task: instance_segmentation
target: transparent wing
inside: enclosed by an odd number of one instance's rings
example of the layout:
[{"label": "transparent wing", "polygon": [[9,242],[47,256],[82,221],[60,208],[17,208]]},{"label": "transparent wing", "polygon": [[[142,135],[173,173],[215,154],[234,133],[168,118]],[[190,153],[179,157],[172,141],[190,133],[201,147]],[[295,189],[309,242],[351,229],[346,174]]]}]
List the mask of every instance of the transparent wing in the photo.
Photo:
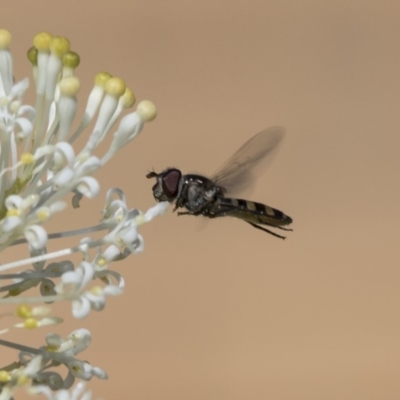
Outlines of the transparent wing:
[{"label": "transparent wing", "polygon": [[265,169],[267,164],[272,160],[272,156],[275,152],[279,143],[284,136],[284,128],[280,127],[271,127],[262,131],[251,138],[230,157],[212,176],[211,179],[214,183],[223,188],[226,192],[233,193],[237,193],[249,188],[254,184],[256,176]]}]

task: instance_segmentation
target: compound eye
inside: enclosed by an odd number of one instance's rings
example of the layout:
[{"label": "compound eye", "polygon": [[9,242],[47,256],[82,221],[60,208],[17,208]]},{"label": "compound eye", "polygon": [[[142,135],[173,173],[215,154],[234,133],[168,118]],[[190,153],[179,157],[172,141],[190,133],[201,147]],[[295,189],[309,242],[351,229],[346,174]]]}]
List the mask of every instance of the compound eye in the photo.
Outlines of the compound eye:
[{"label": "compound eye", "polygon": [[180,170],[175,169],[171,169],[165,172],[162,178],[162,188],[165,195],[169,198],[175,198],[178,194],[180,180],[182,175]]}]

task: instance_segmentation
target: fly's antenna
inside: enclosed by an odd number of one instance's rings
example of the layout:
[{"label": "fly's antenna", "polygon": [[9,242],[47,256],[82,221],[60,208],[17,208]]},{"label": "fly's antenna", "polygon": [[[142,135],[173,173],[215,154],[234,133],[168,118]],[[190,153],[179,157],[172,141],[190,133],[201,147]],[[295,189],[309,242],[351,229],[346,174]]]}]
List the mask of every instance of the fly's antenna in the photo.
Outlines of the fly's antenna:
[{"label": "fly's antenna", "polygon": [[154,171],[154,168],[153,170],[148,172],[146,176],[146,178],[150,179],[155,177],[156,178],[160,175],[158,174]]}]

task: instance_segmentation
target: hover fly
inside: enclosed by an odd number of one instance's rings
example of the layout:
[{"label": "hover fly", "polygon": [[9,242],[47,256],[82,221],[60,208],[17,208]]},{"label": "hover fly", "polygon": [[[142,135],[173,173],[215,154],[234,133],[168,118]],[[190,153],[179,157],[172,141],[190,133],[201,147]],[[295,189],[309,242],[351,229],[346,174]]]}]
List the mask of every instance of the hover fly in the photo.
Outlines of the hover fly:
[{"label": "hover fly", "polygon": [[264,227],[268,226],[287,231],[292,230],[284,227],[292,222],[292,219],[281,211],[260,203],[231,197],[226,197],[242,190],[254,181],[253,173],[264,166],[267,161],[271,159],[271,154],[285,134],[283,128],[271,127],[259,133],[251,138],[231,156],[211,178],[207,178],[201,175],[191,174],[183,175],[179,169],[169,167],[160,173],[153,172],[147,173],[146,178],[156,178],[157,182],[152,188],[154,197],[157,201],[175,202],[174,212],[180,208],[184,208],[188,211],[178,212],[178,215],[202,215],[209,218],[229,216],[241,219],[248,223],[252,226],[284,240],[284,237]]}]

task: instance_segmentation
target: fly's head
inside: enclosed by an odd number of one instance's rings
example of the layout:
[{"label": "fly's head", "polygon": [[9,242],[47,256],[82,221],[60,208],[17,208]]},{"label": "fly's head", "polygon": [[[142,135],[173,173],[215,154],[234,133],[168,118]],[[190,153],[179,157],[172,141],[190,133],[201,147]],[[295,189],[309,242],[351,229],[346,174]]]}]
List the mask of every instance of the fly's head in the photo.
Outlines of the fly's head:
[{"label": "fly's head", "polygon": [[173,168],[169,168],[158,174],[153,171],[148,173],[146,176],[148,178],[157,178],[156,184],[152,188],[154,197],[156,201],[165,201],[172,202],[178,197],[179,191],[182,174],[180,170]]}]

